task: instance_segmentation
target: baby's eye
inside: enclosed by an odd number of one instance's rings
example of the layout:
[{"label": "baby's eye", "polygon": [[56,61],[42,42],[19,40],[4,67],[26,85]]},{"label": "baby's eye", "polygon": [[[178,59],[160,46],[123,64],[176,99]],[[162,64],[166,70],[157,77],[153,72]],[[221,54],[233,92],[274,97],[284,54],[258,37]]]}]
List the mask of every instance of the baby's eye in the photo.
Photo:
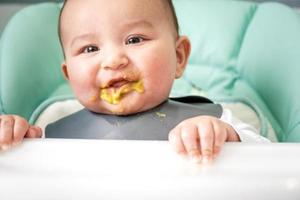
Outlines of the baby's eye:
[{"label": "baby's eye", "polygon": [[89,53],[97,51],[99,51],[99,48],[96,46],[88,46],[83,49],[83,53]]},{"label": "baby's eye", "polygon": [[145,38],[143,38],[139,36],[133,36],[135,37],[130,37],[126,42],[125,44],[127,45],[130,44],[134,44],[139,43],[145,40],[143,39]]}]

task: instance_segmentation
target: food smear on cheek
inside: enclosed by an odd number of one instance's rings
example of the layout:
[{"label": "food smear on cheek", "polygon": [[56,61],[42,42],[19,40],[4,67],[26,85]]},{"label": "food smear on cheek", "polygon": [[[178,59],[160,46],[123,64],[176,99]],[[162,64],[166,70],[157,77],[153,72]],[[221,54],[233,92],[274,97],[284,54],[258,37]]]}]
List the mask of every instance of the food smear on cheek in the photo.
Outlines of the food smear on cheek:
[{"label": "food smear on cheek", "polygon": [[91,103],[96,102],[97,98],[97,97],[98,96],[95,95],[91,96],[89,100]]},{"label": "food smear on cheek", "polygon": [[111,104],[113,104],[115,105],[119,103],[125,95],[133,91],[135,91],[139,93],[143,93],[144,91],[144,86],[142,81],[140,80],[136,82],[131,82],[124,85],[119,88],[105,88],[100,90],[100,99],[101,99]]}]

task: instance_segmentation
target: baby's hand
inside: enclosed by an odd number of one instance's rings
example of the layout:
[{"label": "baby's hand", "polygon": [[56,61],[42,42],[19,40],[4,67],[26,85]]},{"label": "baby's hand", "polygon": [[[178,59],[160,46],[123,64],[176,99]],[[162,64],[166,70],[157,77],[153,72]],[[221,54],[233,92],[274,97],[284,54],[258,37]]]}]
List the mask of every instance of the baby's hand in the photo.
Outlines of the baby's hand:
[{"label": "baby's hand", "polygon": [[239,137],[233,128],[228,124],[222,121],[217,118],[208,116],[199,116],[185,120],[176,126],[169,134],[169,140],[171,144],[177,153],[183,155],[187,155],[191,158],[193,162],[200,163],[208,163],[219,154],[221,148],[226,141],[240,141]]},{"label": "baby's hand", "polygon": [[22,141],[24,137],[31,138],[37,138],[42,136],[42,131],[40,127],[28,125],[30,124],[23,118],[16,115],[0,115],[0,150],[6,150],[10,148],[12,146],[14,146],[18,144]]}]

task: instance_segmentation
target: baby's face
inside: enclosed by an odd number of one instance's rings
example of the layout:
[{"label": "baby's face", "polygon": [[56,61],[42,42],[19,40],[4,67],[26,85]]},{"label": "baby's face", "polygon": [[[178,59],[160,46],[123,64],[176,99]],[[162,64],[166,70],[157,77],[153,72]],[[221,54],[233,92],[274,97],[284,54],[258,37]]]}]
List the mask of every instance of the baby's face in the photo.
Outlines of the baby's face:
[{"label": "baby's face", "polygon": [[129,114],[144,111],[156,106],[166,100],[171,89],[174,79],[181,76],[186,63],[182,64],[182,59],[178,47],[181,39],[176,36],[171,20],[168,16],[167,11],[162,2],[157,0],[115,0],[111,1],[105,0],[91,0],[85,1],[73,0],[69,0],[63,13],[62,20],[62,38],[66,59],[63,65],[63,69],[68,80],[77,98],[85,107],[91,111],[111,114]]}]

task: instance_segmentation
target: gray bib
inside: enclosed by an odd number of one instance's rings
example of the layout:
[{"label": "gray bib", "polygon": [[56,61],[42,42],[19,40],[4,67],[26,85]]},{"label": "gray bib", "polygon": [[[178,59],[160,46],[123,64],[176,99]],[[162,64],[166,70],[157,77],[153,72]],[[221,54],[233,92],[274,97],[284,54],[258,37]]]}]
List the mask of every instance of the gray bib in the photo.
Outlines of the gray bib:
[{"label": "gray bib", "polygon": [[193,97],[188,100],[186,104],[182,102],[187,100],[185,98],[178,98],[177,101],[169,100],[150,110],[132,115],[125,116],[109,115],[90,112],[86,109],[84,109],[48,125],[46,128],[45,134],[46,138],[66,138],[89,139],[115,139],[138,140],[167,140],[169,131],[181,122],[186,119],[201,115],[206,115],[213,116],[220,118],[223,112],[222,107],[218,104],[209,103],[210,101],[204,98],[197,98]]}]

